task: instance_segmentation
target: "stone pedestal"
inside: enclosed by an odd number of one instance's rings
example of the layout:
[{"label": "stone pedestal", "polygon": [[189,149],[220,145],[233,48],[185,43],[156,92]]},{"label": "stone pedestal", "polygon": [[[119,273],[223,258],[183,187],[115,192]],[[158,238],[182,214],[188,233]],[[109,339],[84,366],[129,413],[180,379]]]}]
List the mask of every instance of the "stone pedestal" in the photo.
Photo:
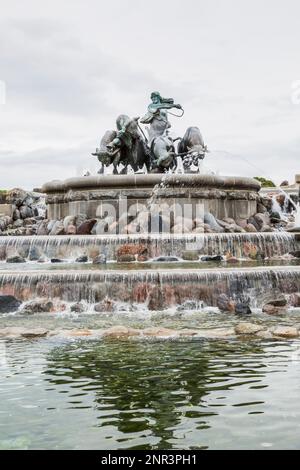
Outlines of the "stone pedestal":
[{"label": "stone pedestal", "polygon": [[260,183],[254,179],[242,177],[228,177],[194,174],[172,174],[168,175],[156,174],[131,174],[129,175],[102,175],[72,178],[62,181],[55,181],[47,183],[42,187],[42,191],[48,195],[46,200],[49,219],[61,219],[68,215],[84,214],[89,218],[99,217],[111,207],[115,208],[117,218],[134,206],[143,206],[147,208],[154,204],[166,204],[172,209],[174,205],[182,207],[184,215],[188,216],[187,212],[191,212],[193,217],[204,212],[210,212],[218,218],[230,217],[246,219],[257,212],[257,202]]}]

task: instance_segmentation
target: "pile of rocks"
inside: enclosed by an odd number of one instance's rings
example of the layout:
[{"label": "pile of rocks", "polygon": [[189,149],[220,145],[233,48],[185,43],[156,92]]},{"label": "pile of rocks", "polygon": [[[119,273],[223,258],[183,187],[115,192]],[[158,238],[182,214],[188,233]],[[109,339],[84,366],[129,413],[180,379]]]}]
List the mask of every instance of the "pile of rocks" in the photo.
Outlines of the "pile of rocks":
[{"label": "pile of rocks", "polygon": [[268,213],[258,213],[248,219],[241,219],[235,220],[231,218],[217,219],[210,212],[205,213],[203,218],[199,217],[195,219],[179,216],[173,220],[161,214],[151,214],[145,211],[140,213],[135,217],[125,212],[118,221],[109,216],[101,218],[88,219],[83,213],[76,216],[68,216],[61,220],[49,220],[45,219],[36,223],[36,235],[77,235],[128,234],[166,233],[181,234],[214,233],[240,233],[271,232],[276,231],[275,225]]},{"label": "pile of rocks", "polygon": [[0,218],[0,235],[35,235],[36,233],[39,222],[45,218],[46,211],[45,196],[39,193],[26,191],[16,188],[6,193],[5,197],[5,201],[10,207],[11,215],[5,215]]},{"label": "pile of rocks", "polygon": [[6,215],[0,218],[0,235],[75,235],[126,234],[169,233],[178,234],[217,233],[244,233],[271,232],[287,227],[289,222],[281,219],[281,215],[277,212],[272,212],[272,199],[268,196],[260,197],[257,204],[257,213],[247,219],[237,218],[238,219],[228,218],[219,219],[209,212],[204,213],[203,217],[192,218],[175,215],[171,211],[167,203],[161,203],[156,211],[143,209],[139,211],[137,206],[122,214],[117,221],[113,216],[107,215],[103,217],[88,218],[86,214],[70,215],[60,220],[49,220],[45,218],[46,214],[45,197],[39,193],[27,192],[17,188],[7,193],[6,202],[12,205],[12,216]]},{"label": "pile of rocks", "polygon": [[[262,312],[268,315],[276,316],[285,315],[289,308],[293,307],[300,308],[300,293],[294,293],[286,296],[282,294],[279,294],[273,298],[266,300],[262,303]],[[249,299],[240,300],[236,300],[230,297],[223,293],[218,296],[217,301],[217,305],[220,311],[226,313],[234,313],[240,315],[248,315],[252,313],[251,311]]]},{"label": "pile of rocks", "polygon": [[36,328],[14,327],[0,328],[0,337],[12,338],[23,338],[28,339],[39,338],[47,336],[55,336],[67,338],[83,338],[88,337],[91,339],[132,339],[132,338],[144,340],[148,338],[167,339],[195,338],[204,339],[230,339],[235,337],[242,339],[269,339],[284,340],[298,338],[300,334],[299,325],[293,326],[280,325],[269,328],[261,324],[245,322],[240,322],[235,327],[221,328],[197,329],[174,329],[158,326],[141,329],[120,325],[116,325],[106,329],[73,328],[73,329],[48,330],[44,328]]}]

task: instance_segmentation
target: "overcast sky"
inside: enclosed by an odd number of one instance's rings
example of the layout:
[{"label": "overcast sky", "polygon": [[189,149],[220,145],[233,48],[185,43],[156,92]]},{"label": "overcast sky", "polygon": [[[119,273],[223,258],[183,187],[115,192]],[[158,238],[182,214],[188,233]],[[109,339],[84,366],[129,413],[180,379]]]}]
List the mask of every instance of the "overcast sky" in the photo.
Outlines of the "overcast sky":
[{"label": "overcast sky", "polygon": [[21,186],[29,189],[46,181],[74,176],[87,169],[96,171],[97,165],[91,154],[106,129],[114,128],[117,114],[142,115],[146,112],[151,90],[159,90],[163,96],[172,97],[184,107],[186,115],[181,119],[170,116],[174,135],[182,135],[189,125],[198,125],[211,152],[206,159],[206,166],[220,174],[269,176],[279,183],[284,179],[294,180],[295,173],[300,173],[300,105],[291,99],[292,84],[300,79],[300,0],[116,0],[108,1],[94,0],[8,1],[0,0],[0,80],[6,84],[6,104],[0,104],[0,189]]}]

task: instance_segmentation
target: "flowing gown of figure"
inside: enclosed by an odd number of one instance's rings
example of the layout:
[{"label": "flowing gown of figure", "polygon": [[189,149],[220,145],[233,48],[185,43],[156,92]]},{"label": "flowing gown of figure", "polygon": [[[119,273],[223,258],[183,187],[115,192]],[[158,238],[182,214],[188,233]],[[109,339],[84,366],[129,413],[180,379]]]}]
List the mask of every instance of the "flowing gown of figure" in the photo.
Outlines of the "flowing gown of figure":
[{"label": "flowing gown of figure", "polygon": [[167,110],[173,108],[182,109],[181,105],[175,104],[173,98],[163,98],[159,92],[152,92],[151,97],[151,101],[152,101],[148,107],[148,111],[145,116],[144,115],[139,121],[144,124],[150,124],[149,135],[149,141],[150,147],[156,137],[164,136],[166,132],[171,126],[171,125],[168,119],[168,114]]},{"label": "flowing gown of figure", "polygon": [[168,119],[168,114],[164,109],[152,110],[150,104],[147,114],[140,119],[140,122],[146,124],[150,123],[150,128],[148,129],[149,139],[149,144],[151,148],[151,144],[152,146],[153,140],[157,137],[165,135],[165,131],[171,127],[171,125]]}]

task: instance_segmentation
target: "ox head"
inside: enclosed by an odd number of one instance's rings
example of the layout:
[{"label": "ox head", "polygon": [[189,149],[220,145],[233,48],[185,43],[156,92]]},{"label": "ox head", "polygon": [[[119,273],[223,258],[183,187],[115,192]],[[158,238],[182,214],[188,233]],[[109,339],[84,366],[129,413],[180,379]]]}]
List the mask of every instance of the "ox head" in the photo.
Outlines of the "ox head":
[{"label": "ox head", "polygon": [[113,144],[108,144],[105,150],[96,149],[96,153],[91,154],[97,156],[98,159],[100,163],[101,163],[105,166],[109,166],[113,161],[116,155],[120,152],[120,148],[115,148],[111,145]]},{"label": "ox head", "polygon": [[200,144],[198,144],[191,147],[187,147],[188,150],[187,155],[193,159],[193,160],[197,160],[200,159],[200,160],[204,159],[205,155],[205,152],[208,150]]}]

